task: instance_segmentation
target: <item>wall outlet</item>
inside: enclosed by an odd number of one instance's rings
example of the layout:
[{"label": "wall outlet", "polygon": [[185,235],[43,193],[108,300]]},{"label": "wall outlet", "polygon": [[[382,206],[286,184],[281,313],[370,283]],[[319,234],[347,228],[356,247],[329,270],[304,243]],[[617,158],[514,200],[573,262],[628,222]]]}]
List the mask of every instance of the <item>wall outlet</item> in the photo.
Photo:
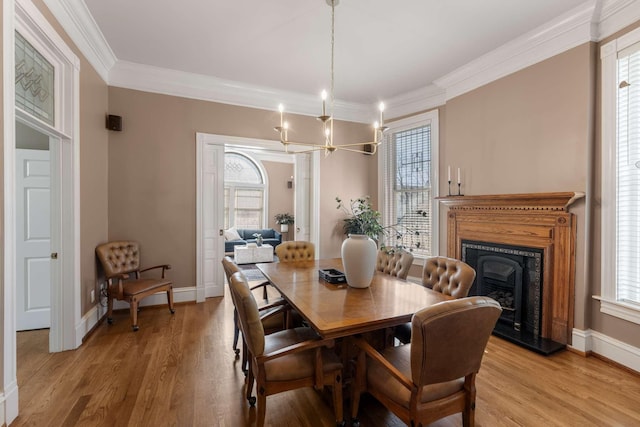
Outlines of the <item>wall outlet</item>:
[{"label": "wall outlet", "polygon": [[95,290],[91,290],[90,295],[90,302],[93,303],[95,302]]}]

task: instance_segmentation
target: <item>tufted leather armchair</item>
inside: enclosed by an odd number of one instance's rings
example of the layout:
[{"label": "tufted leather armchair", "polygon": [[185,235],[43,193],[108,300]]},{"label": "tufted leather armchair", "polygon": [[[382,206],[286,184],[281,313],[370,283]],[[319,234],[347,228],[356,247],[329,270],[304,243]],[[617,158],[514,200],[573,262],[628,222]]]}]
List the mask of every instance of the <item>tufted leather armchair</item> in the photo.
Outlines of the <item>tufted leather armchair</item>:
[{"label": "tufted leather armchair", "polygon": [[333,402],[337,425],[344,425],[342,403],[342,364],[336,354],[330,350],[334,345],[334,339],[321,339],[309,326],[283,330],[269,335],[265,335],[260,315],[255,298],[243,274],[236,273],[231,276],[230,283],[231,292],[237,309],[240,326],[246,341],[250,360],[247,381],[246,397],[252,407],[256,402],[256,398],[252,396],[254,381],[256,382],[257,398],[257,427],[263,427],[266,413],[266,396],[303,387],[313,387],[320,389],[327,384],[333,388]]},{"label": "tufted leather armchair", "polygon": [[280,262],[312,261],[315,259],[315,247],[313,243],[305,241],[288,241],[282,243],[275,248],[276,254]]},{"label": "tufted leather armchair", "polygon": [[[437,256],[427,258],[424,263],[422,275],[422,284],[427,287],[435,291],[457,298],[463,298],[467,296],[476,276],[475,270],[463,261],[451,258]],[[409,324],[397,326],[394,334],[398,340],[403,343],[409,342],[410,338],[410,328]]]},{"label": "tufted leather armchair", "polygon": [[423,267],[422,284],[438,292],[458,298],[462,298],[467,296],[475,278],[476,274],[475,270],[467,264],[460,260],[444,257],[431,257],[426,259]]},{"label": "tufted leather armchair", "polygon": [[382,249],[378,251],[376,262],[376,270],[384,273],[393,276],[403,279],[407,278],[411,266],[413,262],[414,257],[410,252],[402,251],[394,251],[392,254]]},{"label": "tufted leather armchair", "polygon": [[360,337],[354,341],[359,350],[357,358],[355,379],[353,383],[352,408],[353,426],[359,426],[357,419],[360,394],[367,391],[408,425],[425,426],[441,418],[461,412],[464,426],[473,426],[476,395],[475,378],[480,368],[484,350],[502,310],[498,302],[488,297],[471,297],[442,302],[419,311],[412,318],[412,343],[406,345],[386,348],[380,353]]},{"label": "tufted leather armchair", "polygon": [[[112,324],[113,299],[129,301],[132,326],[134,331],[138,331],[137,317],[139,303],[143,298],[164,290],[167,294],[168,305],[171,313],[174,314],[172,282],[165,278],[165,271],[171,269],[170,265],[160,265],[140,270],[140,252],[138,243],[131,241],[113,241],[97,246],[95,251],[104,271],[107,282],[107,296],[108,302],[107,319],[108,323]],[[141,278],[140,273],[161,268],[161,278]]]}]

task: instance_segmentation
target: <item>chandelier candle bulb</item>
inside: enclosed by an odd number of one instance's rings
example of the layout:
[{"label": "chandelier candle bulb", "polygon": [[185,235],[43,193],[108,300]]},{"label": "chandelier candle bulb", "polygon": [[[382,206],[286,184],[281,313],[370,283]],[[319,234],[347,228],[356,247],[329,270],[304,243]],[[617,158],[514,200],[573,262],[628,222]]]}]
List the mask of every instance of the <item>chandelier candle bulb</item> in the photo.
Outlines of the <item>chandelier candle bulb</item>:
[{"label": "chandelier candle bulb", "polygon": [[322,102],[322,116],[326,116],[326,102],[327,94],[326,90],[323,90],[321,94]]},{"label": "chandelier candle bulb", "polygon": [[279,107],[278,107],[280,114],[280,125],[282,129],[284,127],[283,116],[284,108],[283,104],[279,104]]},{"label": "chandelier candle bulb", "polygon": [[385,107],[384,103],[382,102],[381,101],[379,105],[380,117],[380,127],[382,127],[384,122],[383,119],[383,114]]}]

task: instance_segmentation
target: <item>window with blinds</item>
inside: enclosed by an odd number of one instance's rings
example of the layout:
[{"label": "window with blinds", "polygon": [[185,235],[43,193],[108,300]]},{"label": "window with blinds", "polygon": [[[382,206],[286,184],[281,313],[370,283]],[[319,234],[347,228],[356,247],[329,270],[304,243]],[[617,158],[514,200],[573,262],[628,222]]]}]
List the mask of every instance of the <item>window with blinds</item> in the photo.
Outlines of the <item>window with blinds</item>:
[{"label": "window with blinds", "polygon": [[616,242],[617,300],[640,305],[640,44],[636,44],[619,52],[617,64],[618,74],[616,158],[615,166],[616,198],[615,204],[616,212],[616,223],[615,232]]},{"label": "window with blinds", "polygon": [[383,241],[384,245],[404,248],[413,252],[415,256],[430,256],[434,254],[434,241],[433,237],[434,223],[434,200],[436,187],[434,181],[436,175],[437,159],[433,154],[438,142],[433,139],[434,122],[436,125],[438,120],[431,120],[432,113],[406,123],[399,123],[395,129],[392,123],[383,153],[382,167],[383,187],[381,194],[383,220],[388,232]]},{"label": "window with blinds", "polygon": [[256,162],[244,154],[228,151],[225,155],[225,174],[224,212],[225,230],[233,226],[244,229],[257,229],[264,228],[266,190],[262,173]]}]

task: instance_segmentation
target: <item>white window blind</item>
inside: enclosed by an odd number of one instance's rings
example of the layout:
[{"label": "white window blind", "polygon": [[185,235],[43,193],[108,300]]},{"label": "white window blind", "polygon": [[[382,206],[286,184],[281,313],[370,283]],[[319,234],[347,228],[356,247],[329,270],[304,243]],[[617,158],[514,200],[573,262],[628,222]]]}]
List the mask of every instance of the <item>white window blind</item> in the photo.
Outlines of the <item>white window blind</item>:
[{"label": "white window blind", "polygon": [[399,246],[413,251],[414,255],[429,256],[433,254],[433,189],[432,124],[428,122],[417,126],[395,131],[392,129],[385,152],[382,170],[384,183],[383,196],[384,205],[382,209],[385,226],[390,230],[383,243],[388,246]]},{"label": "white window blind", "polygon": [[629,303],[640,304],[640,44],[636,44],[618,53],[617,125],[616,152],[616,234],[617,286],[617,300]]},{"label": "white window blind", "polygon": [[264,228],[266,188],[261,170],[256,163],[246,155],[235,152],[226,152],[225,157],[225,192],[224,196],[225,202],[225,228],[233,227],[246,229],[257,229]]}]

